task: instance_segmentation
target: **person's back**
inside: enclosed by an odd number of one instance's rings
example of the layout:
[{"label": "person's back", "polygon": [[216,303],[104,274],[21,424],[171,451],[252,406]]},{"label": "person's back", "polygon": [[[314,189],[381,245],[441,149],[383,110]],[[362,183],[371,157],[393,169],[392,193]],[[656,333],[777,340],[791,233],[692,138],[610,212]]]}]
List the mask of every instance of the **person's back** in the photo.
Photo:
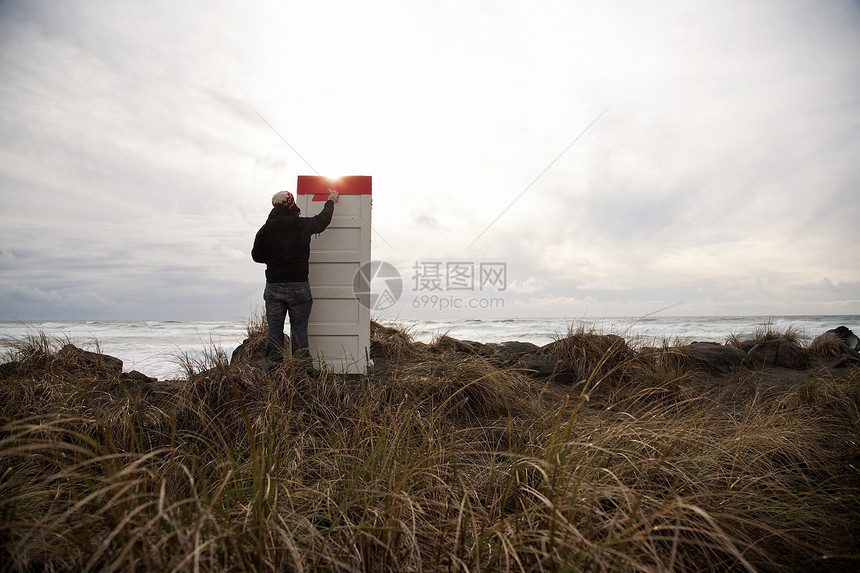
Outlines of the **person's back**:
[{"label": "person's back", "polygon": [[307,327],[312,304],[312,299],[308,276],[311,236],[325,230],[332,218],[334,205],[338,197],[337,191],[332,191],[321,212],[313,217],[302,217],[291,193],[283,190],[272,197],[273,207],[266,222],[256,235],[251,255],[254,261],[266,264],[266,287],[264,293],[268,331],[266,346],[267,361],[273,365],[283,360],[283,332],[286,316],[289,312],[291,330],[291,349],[294,356],[298,353],[307,353],[308,344]]},{"label": "person's back", "polygon": [[252,252],[253,261],[267,264],[266,274],[267,282],[306,282],[308,278],[308,263],[310,252],[310,239],[313,234],[322,232],[329,225],[332,215],[332,205],[327,202],[326,207],[316,217],[310,218],[299,217],[299,213],[283,205],[274,206],[266,222],[257,234]]}]

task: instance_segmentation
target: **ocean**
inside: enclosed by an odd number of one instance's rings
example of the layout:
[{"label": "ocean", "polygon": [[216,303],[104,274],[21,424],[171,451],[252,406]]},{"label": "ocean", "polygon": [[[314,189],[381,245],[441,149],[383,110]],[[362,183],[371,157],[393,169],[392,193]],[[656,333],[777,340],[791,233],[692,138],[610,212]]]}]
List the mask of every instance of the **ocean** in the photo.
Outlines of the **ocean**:
[{"label": "ocean", "polygon": [[[416,340],[426,342],[441,334],[479,342],[524,341],[542,345],[564,336],[570,330],[582,326],[600,333],[620,335],[634,346],[697,341],[724,342],[729,335],[751,335],[766,325],[779,333],[791,327],[809,340],[829,329],[843,325],[860,334],[860,315],[689,317],[656,316],[625,318],[613,317],[594,319],[532,318],[469,320],[379,320],[382,324],[404,328]],[[8,348],[1,361],[9,360],[9,343],[40,332],[63,342],[67,341],[85,349],[107,353],[124,361],[124,371],[137,370],[153,377],[164,379],[182,377],[184,360],[200,361],[215,349],[223,350],[228,356],[246,338],[249,318],[218,321],[76,321],[0,322],[0,345]]]}]

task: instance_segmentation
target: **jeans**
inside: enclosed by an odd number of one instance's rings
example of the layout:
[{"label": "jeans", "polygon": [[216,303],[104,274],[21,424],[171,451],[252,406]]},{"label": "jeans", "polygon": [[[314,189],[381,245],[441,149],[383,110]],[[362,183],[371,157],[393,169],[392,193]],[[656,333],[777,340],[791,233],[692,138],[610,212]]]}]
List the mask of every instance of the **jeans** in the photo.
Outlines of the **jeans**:
[{"label": "jeans", "polygon": [[308,341],[308,322],[312,306],[312,297],[309,282],[287,282],[285,283],[267,283],[264,293],[264,298],[266,305],[266,317],[268,328],[266,343],[266,357],[268,363],[280,363],[283,359],[284,337],[284,330],[285,320],[288,313],[290,321],[290,344],[293,357],[298,358],[309,358]]}]

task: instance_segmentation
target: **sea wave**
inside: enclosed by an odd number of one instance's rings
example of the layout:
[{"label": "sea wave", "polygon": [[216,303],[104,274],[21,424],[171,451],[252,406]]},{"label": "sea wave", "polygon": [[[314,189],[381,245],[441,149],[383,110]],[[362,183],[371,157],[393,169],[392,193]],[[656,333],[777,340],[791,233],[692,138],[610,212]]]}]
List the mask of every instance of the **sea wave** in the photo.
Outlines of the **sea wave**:
[{"label": "sea wave", "polygon": [[[639,317],[609,317],[597,319],[543,318],[514,318],[451,320],[413,320],[379,321],[386,325],[404,328],[415,340],[429,342],[443,333],[456,338],[486,342],[517,340],[542,345],[565,336],[571,331],[582,329],[609,334],[618,334],[633,344],[646,345],[663,341],[676,342],[706,341],[723,342],[730,336],[749,336],[766,327],[781,333],[790,328],[807,340],[829,329],[844,325],[860,334],[860,315],[818,315],[809,316]],[[161,379],[177,378],[184,375],[183,364],[187,360],[204,360],[207,352],[217,348],[229,355],[246,338],[249,321],[246,317],[222,321],[181,321],[169,320],[133,321],[47,321],[39,323],[0,322],[0,341],[8,345],[40,331],[63,342],[67,340],[84,348],[104,352],[124,360],[124,371],[137,370]]]}]

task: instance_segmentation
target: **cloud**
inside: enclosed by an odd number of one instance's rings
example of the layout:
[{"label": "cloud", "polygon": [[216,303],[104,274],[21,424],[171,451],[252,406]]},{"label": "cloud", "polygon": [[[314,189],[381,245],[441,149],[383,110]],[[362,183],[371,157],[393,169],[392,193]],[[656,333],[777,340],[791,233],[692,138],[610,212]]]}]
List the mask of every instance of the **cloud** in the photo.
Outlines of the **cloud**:
[{"label": "cloud", "polygon": [[432,230],[438,230],[442,227],[439,222],[433,215],[423,213],[413,218],[414,222],[418,225],[428,228]]},{"label": "cloud", "polygon": [[33,288],[26,285],[9,284],[0,285],[0,297],[12,303],[60,303],[64,302],[63,297],[55,290],[48,292],[38,288]]},{"label": "cloud", "polygon": [[[33,2],[0,2],[0,261],[7,284],[0,315],[106,312],[118,317],[244,314],[258,303],[262,269],[246,257],[255,232],[265,219],[273,191],[292,188],[299,174],[369,174],[374,176],[373,255],[408,270],[417,260],[507,262],[510,285],[505,312],[642,312],[664,302],[689,313],[820,309],[857,312],[859,269],[848,262],[858,240],[860,111],[860,8],[841,2],[656,2],[643,7],[620,2],[465,3],[443,0],[431,4],[322,2],[283,7],[219,2],[149,5]],[[517,198],[604,108],[606,114],[534,184]],[[259,119],[258,110],[300,155]]]},{"label": "cloud", "polygon": [[546,282],[536,277],[530,277],[523,281],[514,279],[507,285],[507,289],[516,294],[529,294],[541,292],[545,289]]}]

